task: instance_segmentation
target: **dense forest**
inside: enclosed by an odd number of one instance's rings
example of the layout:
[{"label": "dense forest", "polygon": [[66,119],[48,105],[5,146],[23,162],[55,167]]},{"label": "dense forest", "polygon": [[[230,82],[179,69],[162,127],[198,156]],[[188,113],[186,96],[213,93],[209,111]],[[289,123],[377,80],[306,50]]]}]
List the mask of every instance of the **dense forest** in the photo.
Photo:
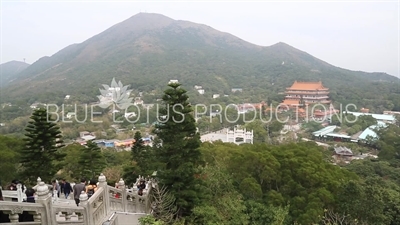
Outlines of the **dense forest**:
[{"label": "dense forest", "polygon": [[[393,141],[400,132],[399,127],[391,127],[381,133],[382,139],[375,144],[380,151],[378,159],[354,160],[351,164],[341,167],[330,164],[329,159],[332,152],[317,146],[311,142],[276,145],[261,144],[249,145],[237,145],[218,142],[214,143],[202,143],[200,150],[206,163],[201,176],[204,182],[205,196],[201,203],[194,208],[192,215],[184,218],[188,224],[333,224],[336,219],[345,219],[346,224],[400,224],[400,176],[398,150]],[[77,144],[63,147],[62,151],[68,155],[58,163],[63,166],[56,178],[66,178],[72,181],[78,181],[86,167],[98,172],[103,171],[111,185],[118,181],[124,174],[124,169],[130,165],[136,165],[130,156],[130,152],[119,152],[105,149],[100,152],[105,163],[98,162],[99,168],[93,168],[93,164],[80,164],[80,158],[86,159],[87,154],[80,154],[85,148]],[[9,172],[2,174],[2,185],[6,186],[9,181],[19,177],[19,150],[23,145],[22,140],[10,137],[0,136],[1,142],[0,152],[1,156],[0,170]],[[151,175],[157,160],[141,163],[147,166],[142,170],[137,170],[137,174],[144,172]],[[124,176],[124,180],[133,182],[136,178]]]}]

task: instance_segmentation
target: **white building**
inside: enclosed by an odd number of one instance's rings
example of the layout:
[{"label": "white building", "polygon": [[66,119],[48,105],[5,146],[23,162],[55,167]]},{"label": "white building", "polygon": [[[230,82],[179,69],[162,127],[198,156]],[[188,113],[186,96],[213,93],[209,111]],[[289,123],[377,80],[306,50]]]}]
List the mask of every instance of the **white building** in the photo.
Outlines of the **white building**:
[{"label": "white building", "polygon": [[206,134],[201,136],[201,140],[202,142],[206,142],[221,141],[227,143],[232,143],[239,144],[248,143],[253,144],[253,140],[254,136],[252,129],[251,131],[245,129],[241,129],[238,127],[234,127],[234,129],[233,130],[229,129],[224,129],[219,131]]},{"label": "white building", "polygon": [[236,92],[243,92],[242,88],[233,88],[232,87],[231,92],[235,93]]},{"label": "white building", "polygon": [[198,93],[202,95],[206,92],[205,91],[204,89],[197,89]]},{"label": "white building", "polygon": [[240,129],[240,128],[235,126],[233,130],[228,130],[227,133],[227,142],[238,144],[247,143],[253,144],[253,136],[254,138],[253,130],[249,131],[245,129]]},{"label": "white building", "polygon": [[178,80],[170,80],[168,84],[175,83],[179,83]]},{"label": "white building", "polygon": [[136,117],[136,113],[134,112],[128,112],[130,113],[126,113],[125,112],[124,117],[128,119],[134,117]]},{"label": "white building", "polygon": [[38,108],[47,106],[47,104],[41,103],[36,103],[38,102],[34,103],[29,107],[32,109],[37,109]]},{"label": "white building", "polygon": [[68,112],[66,116],[66,118],[71,119],[75,117],[76,115],[76,113],[74,112]]},{"label": "white building", "polygon": [[220,96],[220,94],[213,94],[213,99],[219,98]]}]

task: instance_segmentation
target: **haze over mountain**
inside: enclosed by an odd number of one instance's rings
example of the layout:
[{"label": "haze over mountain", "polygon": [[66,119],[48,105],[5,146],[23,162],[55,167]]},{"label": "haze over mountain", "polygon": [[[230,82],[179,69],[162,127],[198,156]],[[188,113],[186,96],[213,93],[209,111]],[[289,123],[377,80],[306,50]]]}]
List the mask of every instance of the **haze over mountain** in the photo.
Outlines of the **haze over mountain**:
[{"label": "haze over mountain", "polygon": [[15,75],[19,73],[29,66],[27,63],[19,61],[11,61],[1,64],[0,65],[0,86],[6,86],[9,82],[13,80]]},{"label": "haze over mountain", "polygon": [[86,97],[90,95],[90,101],[98,95],[101,84],[109,84],[112,79],[121,80],[123,84],[142,91],[163,90],[170,79],[177,79],[187,87],[201,84],[208,94],[214,93],[229,94],[232,87],[240,87],[247,91],[259,91],[265,94],[275,95],[296,80],[303,81],[314,81],[321,80],[326,86],[330,88],[334,97],[339,100],[345,98],[340,94],[345,89],[366,89],[371,82],[381,81],[390,82],[397,82],[398,78],[382,73],[370,73],[351,71],[333,66],[285,43],[280,43],[267,47],[258,46],[247,42],[230,34],[218,31],[208,26],[180,20],[175,20],[159,14],[145,13],[140,13],[79,44],[70,45],[50,57],[43,57],[18,74],[13,75],[14,79],[9,82],[7,87],[3,88],[2,93],[5,97],[1,100],[22,99],[32,101],[44,98],[58,100],[68,94]]}]

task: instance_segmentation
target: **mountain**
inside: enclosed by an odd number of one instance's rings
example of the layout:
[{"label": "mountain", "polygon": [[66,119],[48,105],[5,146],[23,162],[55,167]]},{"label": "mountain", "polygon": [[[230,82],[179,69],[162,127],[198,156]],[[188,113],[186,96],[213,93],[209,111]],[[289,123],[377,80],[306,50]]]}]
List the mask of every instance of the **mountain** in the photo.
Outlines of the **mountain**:
[{"label": "mountain", "polygon": [[1,64],[0,65],[0,86],[5,86],[15,78],[14,76],[22,71],[30,65],[26,63],[18,61],[12,61]]},{"label": "mountain", "polygon": [[76,96],[78,100],[85,102],[95,101],[102,84],[109,84],[113,78],[140,91],[157,93],[164,90],[169,79],[178,79],[194,96],[193,85],[202,85],[207,94],[198,98],[208,99],[212,93],[231,94],[230,89],[238,86],[243,89],[248,101],[258,101],[266,98],[278,101],[283,97],[277,94],[283,91],[295,81],[322,81],[331,91],[333,100],[346,100],[352,95],[360,100],[364,98],[371,99],[388,97],[371,91],[371,89],[393,91],[397,86],[393,82],[398,82],[398,78],[382,73],[369,73],[347,70],[333,66],[285,43],[279,43],[266,47],[252,44],[230,34],[218,31],[206,25],[173,19],[159,14],[140,13],[81,43],[68,46],[50,57],[43,57],[15,76],[14,80],[2,90],[6,101],[17,99],[31,101],[61,101],[66,94]]}]

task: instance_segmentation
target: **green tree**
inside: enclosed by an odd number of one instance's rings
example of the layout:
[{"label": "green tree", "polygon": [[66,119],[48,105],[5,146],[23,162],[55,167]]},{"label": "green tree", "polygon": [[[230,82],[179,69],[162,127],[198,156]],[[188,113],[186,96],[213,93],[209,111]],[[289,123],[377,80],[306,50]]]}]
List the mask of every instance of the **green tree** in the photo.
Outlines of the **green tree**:
[{"label": "green tree", "polygon": [[25,146],[21,151],[21,158],[20,162],[22,166],[21,176],[29,183],[34,183],[39,175],[44,181],[50,181],[60,168],[59,162],[66,156],[59,151],[63,144],[61,132],[59,128],[52,120],[49,116],[46,109],[41,108],[34,111],[26,128],[26,138],[24,138]]},{"label": "green tree", "polygon": [[61,151],[67,156],[60,163],[62,166],[62,168],[60,176],[67,179],[72,180],[79,181],[81,177],[81,172],[80,165],[78,161],[80,157],[80,155],[84,149],[84,146],[83,146],[78,143],[74,143],[67,146],[61,149]]},{"label": "green tree", "polygon": [[223,164],[217,162],[215,163],[221,165],[209,165],[204,169],[203,177],[205,185],[204,188],[209,194],[208,198],[203,200],[201,205],[194,208],[193,213],[190,219],[194,222],[191,224],[237,224],[243,225],[248,224],[248,217],[245,212],[247,210],[243,200],[243,196],[238,192],[238,188],[233,185],[234,178],[226,171]]},{"label": "green tree", "polygon": [[141,175],[146,175],[142,173],[144,173],[148,172],[148,157],[145,156],[147,156],[149,152],[145,145],[144,144],[141,133],[138,131],[137,131],[134,136],[135,142],[131,149],[132,158],[136,163],[139,168],[139,172],[143,174]]},{"label": "green tree", "polygon": [[131,159],[132,159],[130,163],[124,166],[123,171],[124,169],[123,176],[127,184],[131,184],[135,182],[137,177],[140,175],[144,175],[144,176],[148,175],[154,171],[150,170],[156,168],[152,168],[153,164],[153,160],[152,149],[144,145],[144,142],[142,138],[141,134],[138,130],[134,136],[135,142],[131,149]]},{"label": "green tree", "polygon": [[164,105],[159,111],[162,122],[156,126],[155,132],[162,141],[162,143],[156,151],[157,159],[162,163],[162,167],[158,170],[157,175],[161,184],[165,186],[176,199],[176,203],[179,209],[179,216],[183,216],[190,215],[194,207],[201,202],[202,194],[202,190],[199,185],[203,180],[196,178],[196,174],[200,174],[199,167],[202,162],[202,156],[199,149],[201,143],[199,134],[196,131],[195,121],[191,113],[193,111],[188,101],[188,97],[185,90],[181,88],[179,83],[170,83],[168,89],[164,91],[163,101]]},{"label": "green tree", "polygon": [[81,177],[90,178],[88,179],[96,178],[102,171],[106,166],[106,162],[101,150],[97,145],[97,144],[91,141],[88,141],[85,147],[83,148],[78,161],[80,166],[80,168],[81,174],[80,172]]},{"label": "green tree", "polygon": [[0,186],[6,184],[17,177],[17,169],[19,156],[19,152],[23,147],[23,141],[20,139],[15,138],[6,136],[0,136],[0,171],[4,171],[1,176],[0,179]]}]

